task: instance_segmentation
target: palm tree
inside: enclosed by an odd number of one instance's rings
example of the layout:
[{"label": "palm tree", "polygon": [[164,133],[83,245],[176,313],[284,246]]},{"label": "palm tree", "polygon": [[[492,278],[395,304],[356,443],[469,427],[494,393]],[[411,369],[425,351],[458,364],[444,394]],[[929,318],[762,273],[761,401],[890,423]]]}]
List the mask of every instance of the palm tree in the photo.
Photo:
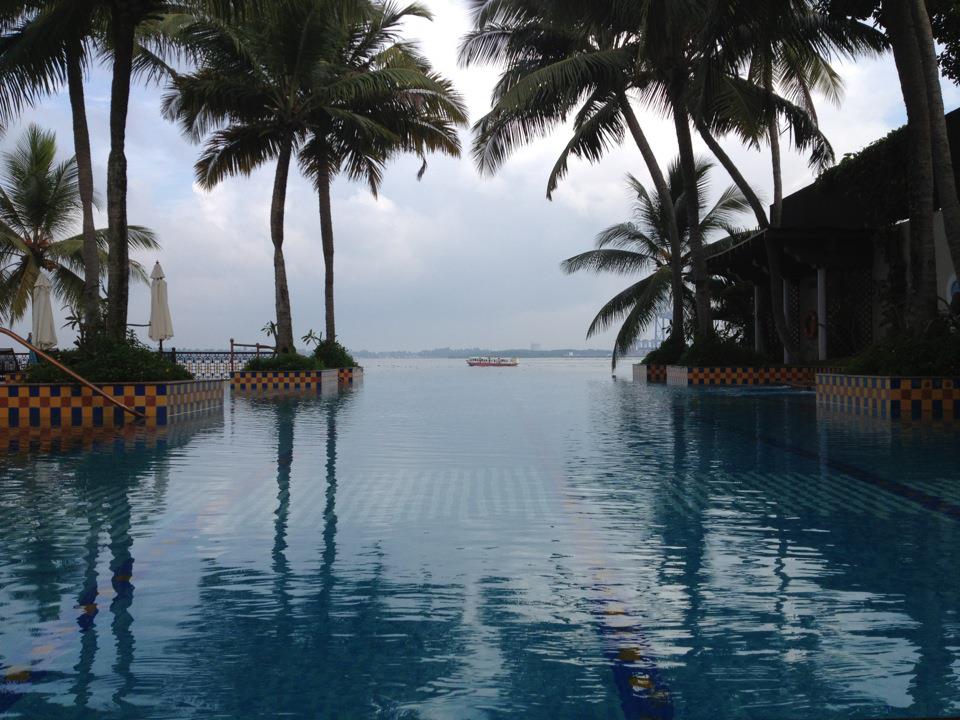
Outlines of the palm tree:
[{"label": "palm tree", "polygon": [[[842,99],[843,82],[829,63],[833,57],[851,58],[879,51],[887,44],[885,38],[873,28],[856,20],[829,17],[811,6],[809,0],[785,0],[776,4],[760,0],[731,0],[727,15],[716,16],[709,34],[714,35],[713,52],[705,54],[699,71],[706,75],[717,75],[716,67],[730,67],[733,71],[720,73],[737,84],[735,91],[709,79],[700,83],[707,91],[701,95],[697,127],[702,137],[751,203],[760,229],[782,225],[783,192],[781,136],[784,128],[780,117],[787,114],[796,147],[811,152],[811,164],[822,168],[833,161],[833,150],[819,131],[814,95],[818,94],[837,104]],[[770,146],[774,196],[769,219],[757,195],[712,136],[711,127],[734,132],[751,145],[760,145],[764,137]],[[783,281],[779,248],[768,233],[765,238],[773,320],[789,362],[798,353],[787,323],[783,299]],[[747,84],[739,79],[739,67],[745,66]]]},{"label": "palm tree", "polygon": [[[567,173],[570,156],[598,162],[609,149],[621,145],[628,132],[640,151],[662,205],[672,203],[669,185],[634,109],[631,96],[643,90],[646,80],[636,67],[637,54],[630,44],[630,36],[615,21],[614,8],[605,0],[590,3],[544,2],[537,0],[472,0],[476,28],[463,39],[460,54],[461,65],[496,64],[505,66],[493,93],[493,110],[475,124],[474,158],[481,172],[494,174],[517,147],[543,136],[573,117],[573,134],[551,172],[546,193],[549,199]],[[677,264],[682,254],[682,242],[675,216],[667,214],[667,234],[675,264],[672,292],[682,295],[682,268]],[[674,306],[673,341],[682,345],[683,308]]]},{"label": "palm tree", "polygon": [[314,179],[319,197],[326,272],[328,340],[336,337],[333,316],[333,237],[329,194],[331,181],[340,172],[367,180],[375,191],[379,185],[383,166],[393,152],[440,150],[454,155],[460,150],[454,127],[465,122],[463,106],[448,82],[432,73],[410,44],[396,41],[398,26],[405,17],[427,15],[418,5],[398,10],[394,5],[340,0],[289,0],[271,13],[228,23],[208,15],[185,29],[181,36],[199,60],[196,72],[175,78],[173,91],[164,99],[166,116],[179,120],[187,135],[197,140],[209,136],[196,168],[198,183],[211,188],[229,175],[248,174],[268,160],[277,159],[271,215],[279,351],[293,349],[293,328],[283,251],[285,199],[291,160],[298,156],[305,172]]},{"label": "palm tree", "polygon": [[[940,200],[951,258],[955,270],[960,270],[960,201],[953,172],[952,153],[947,135],[935,40],[931,25],[931,12],[936,9],[922,0],[817,0],[832,17],[866,19],[877,23],[885,29],[897,69],[908,120],[906,133],[909,150],[906,166],[912,251],[917,255],[917,274],[912,294],[911,323],[915,330],[925,330],[936,311],[936,286],[933,229],[933,216],[936,198]],[[951,13],[956,3],[944,3],[941,12]]]},{"label": "palm tree", "polygon": [[[739,76],[737,63],[706,63],[716,43],[709,33],[717,5],[695,0],[618,2],[614,0],[595,0],[589,4],[573,0],[475,0],[476,30],[465,39],[461,52],[462,63],[497,61],[507,66],[494,93],[494,109],[476,125],[475,157],[482,170],[493,172],[516,146],[542,135],[574,115],[574,135],[551,173],[548,195],[565,174],[570,154],[595,161],[630,132],[642,152],[662,202],[669,204],[669,189],[631,105],[631,95],[673,118],[680,150],[681,166],[691,188],[696,186],[696,167],[690,124],[695,119],[701,127],[719,128],[720,109],[734,99],[748,99],[756,112],[771,104],[787,120],[799,145],[830,148],[803,109]],[[689,239],[697,291],[699,334],[711,334],[710,295],[703,244],[699,236],[696,202],[689,202],[687,208],[687,225],[694,228]],[[719,88],[723,91],[706,121],[702,98]],[[679,233],[670,230],[675,249],[679,244]],[[682,317],[675,317],[674,328],[681,326]]]},{"label": "palm tree", "polygon": [[[54,134],[31,124],[14,151],[3,156],[0,168],[0,316],[5,316],[12,323],[22,318],[27,309],[32,289],[41,270],[51,275],[55,295],[70,305],[78,303],[84,292],[83,235],[62,237],[75,225],[82,208],[78,167],[75,158],[56,163],[56,143]],[[131,225],[130,242],[135,249],[159,249],[154,233],[145,228]],[[107,229],[95,230],[101,269],[106,267]],[[131,276],[147,282],[146,272],[137,262],[131,262]]]},{"label": "palm tree", "polygon": [[0,123],[6,124],[20,113],[25,106],[34,105],[43,95],[54,91],[66,81],[72,114],[74,142],[82,220],[84,287],[80,304],[85,325],[90,329],[100,320],[100,255],[93,213],[94,187],[90,143],[84,96],[84,70],[89,61],[98,20],[96,0],[56,0],[52,3],[33,0],[17,0],[0,3],[2,34],[0,38]]},{"label": "palm tree", "polygon": [[[599,312],[588,329],[587,338],[604,331],[617,321],[622,324],[614,345],[612,361],[614,370],[619,360],[636,342],[660,309],[670,303],[685,316],[694,316],[697,310],[695,300],[687,285],[691,275],[690,228],[688,224],[686,183],[679,158],[670,165],[669,174],[672,203],[666,207],[632,175],[628,176],[628,186],[636,198],[632,220],[608,228],[597,236],[595,249],[570,258],[560,265],[567,274],[585,270],[632,276],[650,268],[652,272],[611,299]],[[707,239],[721,231],[728,236],[741,234],[732,222],[739,213],[749,210],[749,202],[735,185],[726,188],[712,207],[708,206],[709,176],[714,164],[702,158],[696,158],[695,165],[697,181],[696,190],[700,236]],[[669,214],[673,214],[685,240],[679,264],[683,269],[681,280],[682,294],[678,297],[672,290],[675,264],[667,231]]]},{"label": "palm tree", "polygon": [[180,31],[179,41],[189,46],[198,66],[192,73],[176,77],[163,105],[166,117],[179,121],[186,135],[197,142],[207,139],[195,169],[199,185],[212,189],[230,175],[247,175],[273,159],[276,163],[270,215],[270,230],[274,253],[275,301],[277,330],[276,343],[278,352],[291,352],[294,346],[292,317],[283,248],[285,204],[291,159],[308,138],[313,107],[314,71],[330,41],[334,18],[342,19],[343,10],[335,0],[289,0],[268,15],[226,19],[213,14],[201,15]]},{"label": "palm tree", "polygon": [[375,196],[380,186],[385,161],[395,152],[412,152],[424,157],[428,151],[439,151],[458,158],[461,145],[455,128],[467,122],[465,107],[449,82],[432,71],[428,62],[418,54],[416,46],[400,39],[403,22],[412,17],[430,19],[432,15],[419,5],[399,6],[389,1],[372,5],[370,15],[338,35],[342,42],[331,44],[324,58],[316,60],[312,93],[313,113],[309,120],[310,137],[300,152],[301,169],[313,180],[318,194],[325,273],[325,330],[327,341],[336,340],[334,296],[334,240],[330,193],[332,180],[343,171],[352,179],[366,180]]}]

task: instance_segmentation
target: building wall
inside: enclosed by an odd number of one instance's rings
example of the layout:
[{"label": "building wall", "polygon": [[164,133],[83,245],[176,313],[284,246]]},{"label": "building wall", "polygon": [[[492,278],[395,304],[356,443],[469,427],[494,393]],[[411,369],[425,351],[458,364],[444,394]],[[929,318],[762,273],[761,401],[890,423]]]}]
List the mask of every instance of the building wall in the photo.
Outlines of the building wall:
[{"label": "building wall", "polygon": [[949,303],[951,299],[950,294],[950,287],[956,279],[947,241],[944,222],[942,212],[938,212],[935,217],[934,232],[936,247],[936,257],[938,282],[937,284],[940,295]]},{"label": "building wall", "polygon": [[[934,233],[938,296],[948,303],[950,302],[950,287],[956,279],[947,241],[942,212],[937,212],[934,219]],[[876,247],[874,263],[874,280],[881,285],[889,281],[891,267],[886,258],[886,252],[881,241]],[[906,268],[910,267],[910,221],[904,221],[895,227],[896,237],[900,247],[900,255]],[[879,292],[875,302],[874,319],[877,337],[884,335],[882,297]],[[944,309],[943,303],[939,303],[940,310]]]}]

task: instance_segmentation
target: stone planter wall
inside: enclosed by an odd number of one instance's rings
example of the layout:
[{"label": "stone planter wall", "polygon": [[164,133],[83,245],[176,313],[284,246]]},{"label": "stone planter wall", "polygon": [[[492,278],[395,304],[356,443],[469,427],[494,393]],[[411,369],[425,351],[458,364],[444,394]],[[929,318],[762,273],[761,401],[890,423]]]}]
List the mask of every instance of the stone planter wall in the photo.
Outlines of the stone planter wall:
[{"label": "stone planter wall", "polygon": [[835,373],[819,373],[816,378],[817,401],[820,406],[853,414],[887,419],[892,421],[907,420],[924,420],[951,421],[960,420],[960,378],[936,378],[844,375]]},{"label": "stone planter wall", "polygon": [[[115,406],[89,388],[78,384],[0,384],[0,429],[47,428],[60,428],[64,429],[118,427],[137,421],[135,417]],[[165,426],[176,419],[223,407],[224,402],[223,383],[219,381],[178,381],[174,382],[149,383],[98,384],[101,389],[127,406],[143,413],[149,426]]]},{"label": "stone planter wall", "polygon": [[645,384],[665,384],[667,381],[667,366],[660,365],[633,364],[633,381]]},{"label": "stone planter wall", "polygon": [[808,367],[695,367],[669,366],[666,371],[668,384],[679,386],[731,386],[754,385],[786,385],[809,388],[815,387],[817,369]]}]

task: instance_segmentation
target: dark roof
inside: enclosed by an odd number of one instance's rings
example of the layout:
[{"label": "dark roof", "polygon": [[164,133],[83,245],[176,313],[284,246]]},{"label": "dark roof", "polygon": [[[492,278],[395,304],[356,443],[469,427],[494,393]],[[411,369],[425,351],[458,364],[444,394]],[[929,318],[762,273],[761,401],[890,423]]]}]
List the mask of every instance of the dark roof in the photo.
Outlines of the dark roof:
[{"label": "dark roof", "polygon": [[783,275],[794,280],[810,273],[814,268],[823,267],[836,270],[870,267],[873,261],[871,231],[862,229],[822,228],[803,229],[793,228],[780,228],[761,231],[732,245],[718,248],[706,259],[711,273],[735,279],[758,283],[765,282],[768,274],[765,241],[769,236],[783,251]]},{"label": "dark roof", "polygon": [[[817,181],[784,199],[782,226],[786,228],[825,229],[829,228],[856,229],[884,227],[908,217],[906,167],[906,128],[902,127],[853,155],[846,157],[835,167],[825,172]],[[960,108],[946,115],[947,125],[957,180],[960,187]]]}]

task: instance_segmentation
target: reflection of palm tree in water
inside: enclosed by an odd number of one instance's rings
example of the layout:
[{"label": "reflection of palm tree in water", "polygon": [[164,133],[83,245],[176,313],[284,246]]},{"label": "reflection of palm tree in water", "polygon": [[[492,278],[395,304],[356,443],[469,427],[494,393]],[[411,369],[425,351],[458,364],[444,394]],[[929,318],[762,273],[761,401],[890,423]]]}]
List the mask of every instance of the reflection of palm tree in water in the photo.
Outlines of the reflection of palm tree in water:
[{"label": "reflection of palm tree in water", "polygon": [[[371,706],[389,707],[418,699],[436,678],[453,675],[456,658],[449,655],[450,640],[457,637],[456,618],[431,614],[431,587],[422,583],[391,580],[383,549],[375,545],[338,573],[337,517],[338,463],[342,413],[351,400],[350,392],[318,403],[304,401],[249,405],[256,414],[273,414],[276,442],[276,502],[272,517],[273,533],[268,568],[226,566],[211,558],[203,563],[197,614],[182,626],[183,636],[178,649],[189,658],[190,673],[179,679],[179,694],[219,716],[253,718],[286,715],[298,717],[363,717],[371,715]],[[298,572],[288,555],[295,546],[289,535],[299,513],[319,524],[319,563],[312,571]],[[419,620],[407,610],[399,612],[392,598],[423,597]],[[312,466],[305,460],[322,439],[306,430],[316,428],[325,434],[324,463]],[[326,427],[313,423],[321,413]],[[322,482],[326,474],[324,489],[309,484]],[[304,424],[296,428],[298,412]],[[315,467],[317,477],[307,475]]]},{"label": "reflection of palm tree in water", "polygon": [[[83,579],[77,600],[80,652],[71,689],[76,707],[86,708],[92,695],[91,685],[95,679],[93,668],[99,646],[96,618],[100,611],[97,567],[99,559],[99,540],[106,525],[109,538],[111,584],[114,595],[109,607],[116,652],[113,670],[122,681],[112,698],[119,705],[134,689],[135,679],[131,671],[135,646],[131,610],[134,598],[133,576],[134,572],[131,494],[148,476],[154,479],[154,492],[151,497],[152,515],[157,516],[164,505],[169,469],[163,445],[154,452],[115,456],[110,454],[91,454],[78,473],[77,494],[78,506],[84,508],[88,529],[85,545]],[[116,468],[118,457],[124,468]]]},{"label": "reflection of palm tree in water", "polygon": [[329,619],[330,599],[334,577],[333,566],[336,556],[336,542],[337,518],[335,510],[337,486],[337,416],[341,403],[346,402],[343,398],[352,397],[348,394],[327,402],[326,411],[326,486],[324,514],[322,563],[320,573],[320,592],[318,600],[325,613],[323,626],[329,630]]}]

